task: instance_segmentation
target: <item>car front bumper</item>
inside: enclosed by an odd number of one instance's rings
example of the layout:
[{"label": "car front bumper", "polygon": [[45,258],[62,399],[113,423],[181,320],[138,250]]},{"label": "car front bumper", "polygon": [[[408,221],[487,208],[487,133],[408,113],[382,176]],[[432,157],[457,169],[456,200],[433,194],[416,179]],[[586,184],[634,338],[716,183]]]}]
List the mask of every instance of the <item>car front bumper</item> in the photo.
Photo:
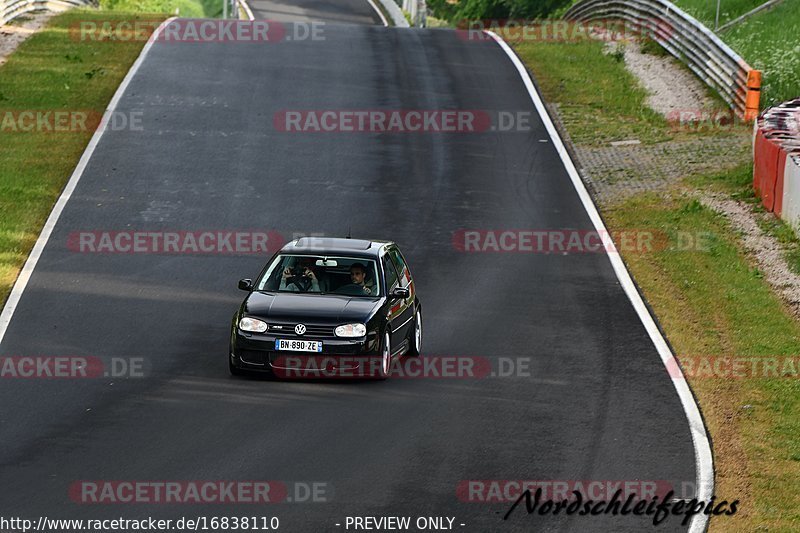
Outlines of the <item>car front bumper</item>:
[{"label": "car front bumper", "polygon": [[[244,333],[237,328],[232,332],[230,357],[232,365],[243,370],[271,373],[279,377],[291,378],[316,377],[373,377],[380,367],[381,353],[378,333],[370,332],[367,336],[355,339],[282,336]],[[322,342],[322,352],[318,353],[274,350],[276,339],[309,340]]]}]

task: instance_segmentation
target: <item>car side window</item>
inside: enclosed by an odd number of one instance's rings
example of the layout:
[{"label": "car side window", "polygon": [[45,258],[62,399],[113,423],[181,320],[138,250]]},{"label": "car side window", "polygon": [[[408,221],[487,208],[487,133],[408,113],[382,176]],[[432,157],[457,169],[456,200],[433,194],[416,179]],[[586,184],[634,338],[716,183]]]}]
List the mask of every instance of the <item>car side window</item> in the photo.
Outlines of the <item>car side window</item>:
[{"label": "car side window", "polygon": [[410,273],[408,268],[403,258],[398,249],[392,248],[389,252],[389,254],[400,275],[400,282],[402,287],[407,287],[411,280]]},{"label": "car side window", "polygon": [[398,278],[397,273],[393,264],[388,255],[383,257],[383,266],[385,273],[387,289],[390,291],[396,286],[398,282]]}]

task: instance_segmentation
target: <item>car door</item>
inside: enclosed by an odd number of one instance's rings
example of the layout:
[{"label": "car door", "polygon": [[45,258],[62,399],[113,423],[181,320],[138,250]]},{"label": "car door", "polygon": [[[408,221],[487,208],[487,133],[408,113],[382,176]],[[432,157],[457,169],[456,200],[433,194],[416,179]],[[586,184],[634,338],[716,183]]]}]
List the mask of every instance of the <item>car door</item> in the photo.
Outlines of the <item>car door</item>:
[{"label": "car door", "polygon": [[395,328],[400,342],[403,339],[407,338],[413,325],[414,307],[413,309],[414,295],[414,289],[410,271],[405,260],[397,247],[390,247],[387,253],[396,269],[398,277],[398,286],[409,290],[409,296],[403,300],[399,300],[401,309],[399,315]]},{"label": "car door", "polygon": [[402,324],[402,318],[404,307],[402,300],[392,299],[389,296],[393,290],[399,286],[399,277],[396,269],[388,253],[382,257],[382,264],[386,285],[389,310],[387,318],[391,332],[390,339],[393,353],[404,338],[398,330]]}]

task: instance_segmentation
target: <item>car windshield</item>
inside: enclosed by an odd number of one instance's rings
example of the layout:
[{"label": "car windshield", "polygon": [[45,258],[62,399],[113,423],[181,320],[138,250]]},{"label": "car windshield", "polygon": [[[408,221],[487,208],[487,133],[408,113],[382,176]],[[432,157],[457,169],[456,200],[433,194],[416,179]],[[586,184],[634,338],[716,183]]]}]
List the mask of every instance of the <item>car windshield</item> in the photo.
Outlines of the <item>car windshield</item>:
[{"label": "car windshield", "polygon": [[336,294],[361,297],[380,297],[380,285],[375,261],[366,258],[331,256],[303,255],[292,255],[278,254],[256,285],[256,290],[271,292],[289,292],[319,294]]}]

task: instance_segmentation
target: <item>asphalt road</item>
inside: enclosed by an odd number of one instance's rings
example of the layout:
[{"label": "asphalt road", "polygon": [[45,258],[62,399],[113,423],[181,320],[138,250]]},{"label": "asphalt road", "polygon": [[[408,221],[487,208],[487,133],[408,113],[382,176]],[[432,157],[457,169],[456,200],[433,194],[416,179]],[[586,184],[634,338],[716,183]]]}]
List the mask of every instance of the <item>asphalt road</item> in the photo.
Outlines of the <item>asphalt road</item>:
[{"label": "asphalt road", "polygon": [[367,0],[247,0],[256,19],[267,19],[282,22],[301,22],[305,23],[316,22],[347,24],[362,24],[383,25],[380,16]]},{"label": "asphalt road", "polygon": [[[465,253],[453,249],[453,233],[461,229],[593,229],[512,63],[493,42],[465,42],[450,31],[326,25],[323,40],[274,43],[156,44],[120,101],[118,112],[142,112],[142,129],[106,132],[98,145],[41,258],[0,347],[0,355],[144,358],[146,377],[60,380],[5,379],[0,388],[0,507],[5,515],[59,518],[279,515],[282,531],[342,531],[346,515],[452,516],[459,531],[648,530],[648,518],[514,515],[503,521],[509,503],[462,502],[456,489],[463,480],[665,480],[675,486],[695,480],[694,454],[685,415],[660,359],[603,254]],[[426,314],[424,354],[529,360],[530,375],[476,379],[403,379],[359,383],[279,382],[229,377],[226,365],[229,320],[242,298],[235,281],[256,275],[266,258],[258,255],[116,254],[75,253],[66,246],[72,231],[137,231],[254,230],[322,234],[395,240],[406,252]],[[328,502],[257,505],[76,504],[67,494],[75,480],[271,480],[324,483]],[[530,131],[467,133],[287,133],[274,129],[274,114],[286,109],[449,109],[532,112]],[[679,529],[676,517],[659,530]]]}]

